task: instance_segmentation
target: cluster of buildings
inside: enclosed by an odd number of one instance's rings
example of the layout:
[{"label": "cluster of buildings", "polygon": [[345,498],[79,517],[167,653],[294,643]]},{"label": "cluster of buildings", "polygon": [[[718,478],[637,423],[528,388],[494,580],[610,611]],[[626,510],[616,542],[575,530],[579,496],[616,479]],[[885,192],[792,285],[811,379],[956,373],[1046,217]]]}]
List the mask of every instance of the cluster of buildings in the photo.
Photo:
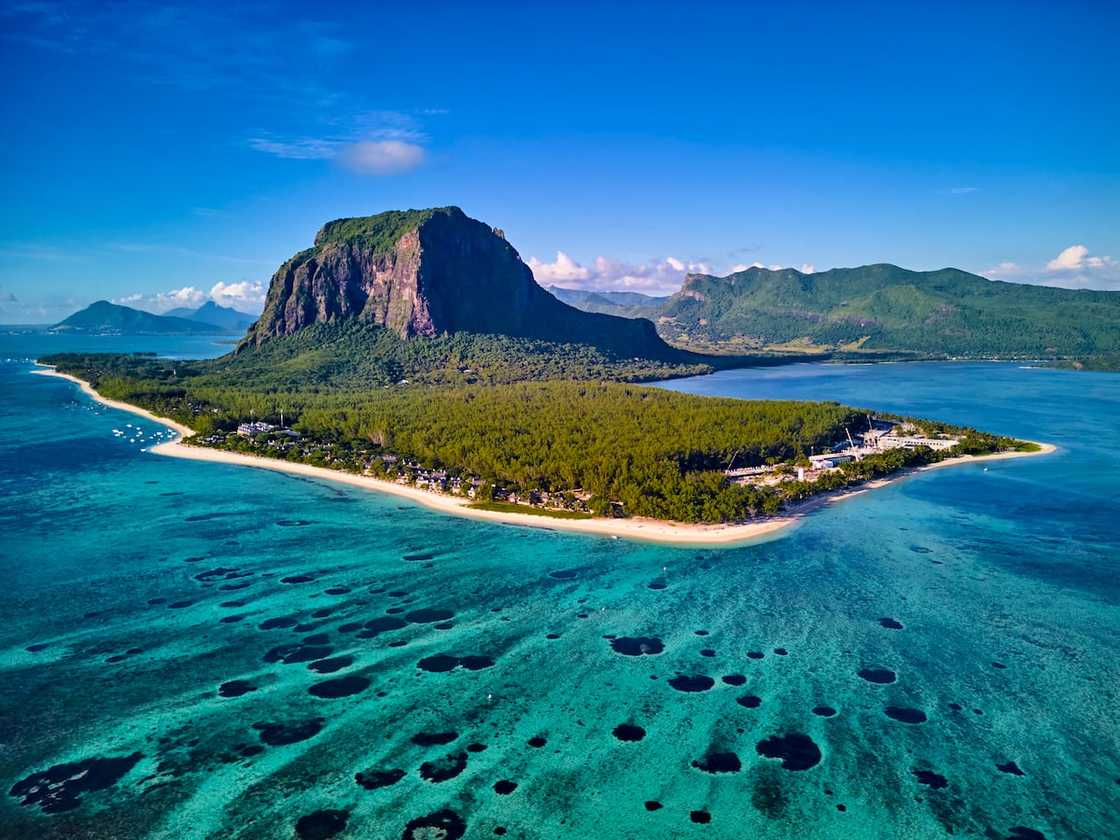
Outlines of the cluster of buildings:
[{"label": "cluster of buildings", "polygon": [[933,437],[920,434],[918,429],[910,424],[905,424],[869,417],[867,430],[853,436],[851,432],[847,431],[847,441],[836,445],[831,452],[809,455],[809,467],[785,464],[769,465],[726,470],[725,474],[731,480],[740,484],[773,485],[792,480],[813,481],[823,473],[840,468],[843,464],[860,460],[865,457],[893,449],[914,449],[920,447],[927,447],[935,451],[944,451],[957,445],[960,439],[947,436]]}]

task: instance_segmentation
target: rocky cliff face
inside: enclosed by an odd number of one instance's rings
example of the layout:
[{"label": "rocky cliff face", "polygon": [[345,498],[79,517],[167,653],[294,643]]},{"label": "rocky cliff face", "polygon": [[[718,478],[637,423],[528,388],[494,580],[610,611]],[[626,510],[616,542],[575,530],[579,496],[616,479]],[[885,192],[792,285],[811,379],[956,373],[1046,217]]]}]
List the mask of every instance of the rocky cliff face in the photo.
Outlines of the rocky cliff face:
[{"label": "rocky cliff face", "polygon": [[257,345],[269,339],[293,334],[312,324],[358,321],[389,328],[403,338],[461,332],[501,334],[524,338],[590,344],[625,355],[665,358],[675,352],[660,340],[651,322],[582,312],[557,300],[536,284],[531,272],[501,232],[466,216],[458,207],[385,213],[369,217],[336,220],[322,227],[312,248],[288,260],[272,278],[263,314],[241,345]]}]

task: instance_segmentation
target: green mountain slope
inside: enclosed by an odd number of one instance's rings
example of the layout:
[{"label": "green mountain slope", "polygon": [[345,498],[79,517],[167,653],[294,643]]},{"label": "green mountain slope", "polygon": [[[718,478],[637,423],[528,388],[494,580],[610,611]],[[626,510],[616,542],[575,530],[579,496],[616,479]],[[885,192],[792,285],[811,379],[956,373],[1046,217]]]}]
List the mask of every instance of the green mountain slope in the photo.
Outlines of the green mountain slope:
[{"label": "green mountain slope", "polygon": [[51,330],[73,332],[155,335],[213,334],[223,332],[219,326],[181,318],[156,315],[129,307],[113,304],[107,301],[98,301],[53,326]]},{"label": "green mountain slope", "polygon": [[775,271],[753,268],[724,277],[689,275],[681,291],[671,297],[660,310],[658,325],[662,336],[677,343],[712,343],[748,338],[765,345],[806,342],[835,348],[858,344],[861,350],[898,351],[937,355],[1030,357],[1075,355],[1120,350],[1120,293],[1076,290],[993,281],[955,269],[921,272],[880,264],[808,274],[791,269]]}]

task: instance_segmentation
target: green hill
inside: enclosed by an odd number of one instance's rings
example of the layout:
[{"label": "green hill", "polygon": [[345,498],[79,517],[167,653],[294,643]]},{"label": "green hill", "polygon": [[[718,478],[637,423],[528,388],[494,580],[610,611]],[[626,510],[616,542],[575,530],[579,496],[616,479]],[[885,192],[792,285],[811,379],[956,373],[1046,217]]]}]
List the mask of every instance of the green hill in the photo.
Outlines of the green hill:
[{"label": "green hill", "polygon": [[692,274],[659,311],[658,326],[663,337],[677,344],[701,346],[726,342],[753,342],[759,345],[813,344],[827,348],[906,352],[942,356],[1052,357],[1120,351],[1120,293],[1067,289],[993,281],[956,269],[920,272],[883,264],[806,274],[793,269],[773,270],[753,268],[723,277]]},{"label": "green hill", "polygon": [[156,315],[129,307],[114,304],[103,300],[94,303],[52,327],[54,331],[110,334],[159,335],[215,334],[224,331],[217,325],[181,318]]}]

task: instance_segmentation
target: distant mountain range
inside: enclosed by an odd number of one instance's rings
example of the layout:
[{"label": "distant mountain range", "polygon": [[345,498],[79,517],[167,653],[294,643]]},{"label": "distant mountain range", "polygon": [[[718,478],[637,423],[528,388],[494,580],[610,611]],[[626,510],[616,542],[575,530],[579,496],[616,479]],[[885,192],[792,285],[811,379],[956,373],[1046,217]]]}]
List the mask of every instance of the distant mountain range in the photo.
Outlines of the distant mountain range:
[{"label": "distant mountain range", "polygon": [[115,304],[103,300],[94,303],[52,327],[52,331],[146,335],[170,335],[215,334],[225,332],[221,327],[184,318],[156,315],[129,307]]},{"label": "distant mountain range", "polygon": [[548,287],[548,291],[555,297],[565,303],[585,311],[631,318],[655,319],[664,305],[669,300],[668,296],[658,297],[635,292],[623,291],[593,291],[563,288],[555,285]]},{"label": "distant mountain range", "polygon": [[164,313],[164,317],[176,317],[217,326],[228,332],[242,334],[255,322],[256,317],[231,308],[222,306],[213,301],[208,301],[197,309],[183,308],[176,308]]},{"label": "distant mountain range", "polygon": [[[752,268],[723,277],[688,274],[681,290],[657,305],[640,303],[639,315],[655,319],[660,335],[674,345],[696,348],[824,350],[857,353],[895,353],[938,356],[1055,357],[1079,356],[1120,350],[1120,293],[999,282],[951,268],[920,273],[885,263],[806,274],[793,269],[772,270]],[[606,292],[585,300],[561,289],[572,305],[601,308],[604,300],[615,305],[614,314],[625,314]]]},{"label": "distant mountain range", "polygon": [[227,307],[223,307],[211,301],[197,309],[179,308],[160,315],[105,301],[98,301],[53,326],[52,331],[110,334],[145,335],[241,334],[254,322],[254,317]]}]

